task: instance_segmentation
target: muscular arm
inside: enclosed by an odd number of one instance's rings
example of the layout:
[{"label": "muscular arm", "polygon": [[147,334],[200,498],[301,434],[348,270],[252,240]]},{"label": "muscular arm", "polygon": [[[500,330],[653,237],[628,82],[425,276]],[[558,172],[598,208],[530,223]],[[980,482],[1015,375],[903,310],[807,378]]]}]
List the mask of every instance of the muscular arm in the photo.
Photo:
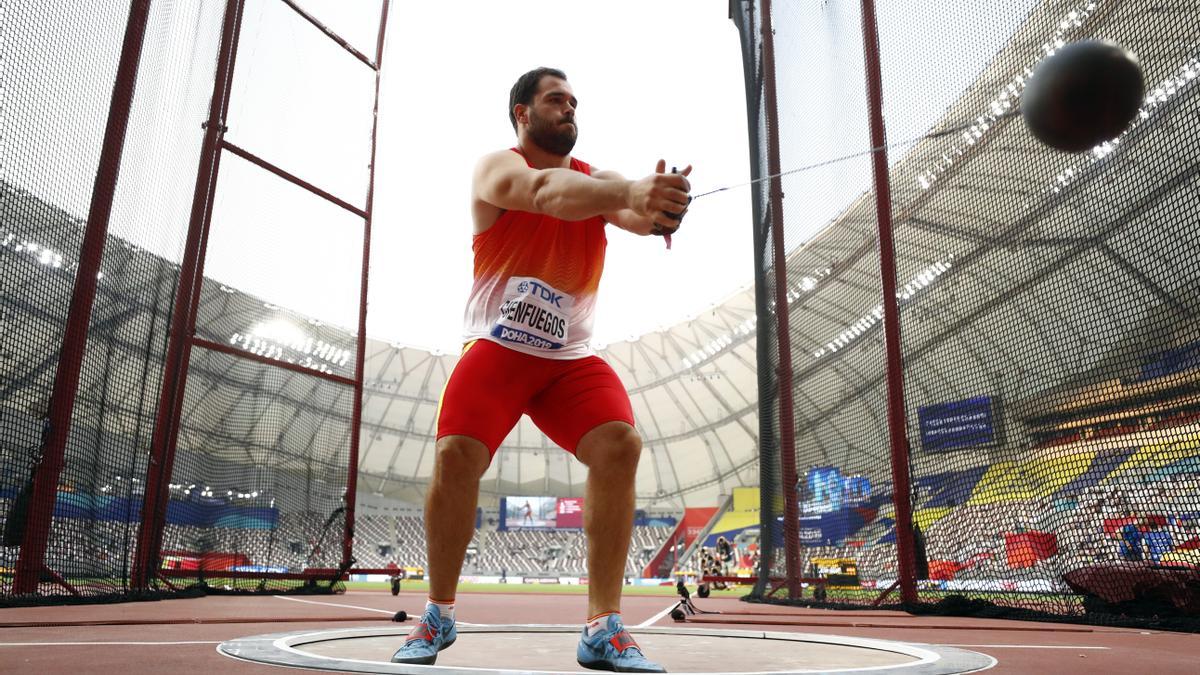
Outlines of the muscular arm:
[{"label": "muscular arm", "polygon": [[602,180],[566,168],[531,169],[517,153],[506,150],[487,155],[480,162],[475,170],[473,191],[475,199],[500,209],[524,211],[549,215],[568,221],[575,221],[628,208],[630,204],[632,181],[623,180]]}]

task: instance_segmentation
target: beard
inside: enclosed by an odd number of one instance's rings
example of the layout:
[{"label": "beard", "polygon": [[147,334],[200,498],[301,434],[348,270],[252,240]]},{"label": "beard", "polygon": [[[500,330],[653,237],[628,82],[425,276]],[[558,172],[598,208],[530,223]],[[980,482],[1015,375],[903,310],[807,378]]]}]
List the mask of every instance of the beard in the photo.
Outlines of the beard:
[{"label": "beard", "polygon": [[[530,120],[529,137],[537,146],[549,153],[560,156],[567,156],[572,150],[576,142],[578,133],[574,118],[555,121],[542,118],[530,110]],[[572,125],[565,124],[568,120]]]}]

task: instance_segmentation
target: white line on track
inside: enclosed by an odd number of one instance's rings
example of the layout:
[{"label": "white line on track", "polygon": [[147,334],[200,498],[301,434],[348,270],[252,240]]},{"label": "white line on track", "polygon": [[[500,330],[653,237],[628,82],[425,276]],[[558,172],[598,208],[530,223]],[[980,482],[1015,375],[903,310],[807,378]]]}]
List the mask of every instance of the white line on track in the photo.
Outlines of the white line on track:
[{"label": "white line on track", "polygon": [[394,615],[394,611],[354,605],[308,600],[278,595],[272,596],[278,599],[309,604],[355,609],[383,614]]},{"label": "white line on track", "polygon": [[105,645],[124,646],[177,645],[208,644],[220,644],[220,641],[163,641],[159,642],[149,641],[139,641],[135,642],[123,641],[92,641],[90,642],[0,642],[0,647],[29,646],[101,646]]},{"label": "white line on track", "polygon": [[1056,645],[1031,645],[1009,644],[957,644],[939,643],[938,646],[955,647],[994,648],[1042,649],[1064,649],[1087,650],[1109,650],[1111,647],[1096,646]]},{"label": "white line on track", "polygon": [[679,604],[676,602],[670,605],[650,618],[634,627],[635,629],[649,627],[665,616]]},{"label": "white line on track", "polygon": [[[346,604],[307,600],[285,596],[275,595],[274,597],[278,599],[310,604],[347,608],[379,613],[394,615],[395,612],[388,610]],[[457,625],[462,626],[484,626],[488,624],[478,624],[461,621],[456,621]],[[410,614],[410,618],[419,618],[420,614],[414,615]]]},{"label": "white line on track", "polygon": [[[347,604],[307,600],[287,596],[275,595],[274,597],[278,599],[310,604],[355,609],[372,612],[394,615],[393,611]],[[676,607],[677,603],[673,603],[649,619],[634,627],[641,628],[649,627],[668,614],[672,609]],[[512,625],[507,623],[499,624],[486,624],[474,623],[458,620],[456,625],[467,627],[483,627],[491,625]],[[521,624],[533,627],[554,627],[573,626],[577,624]],[[410,614],[413,619],[417,617]]]}]

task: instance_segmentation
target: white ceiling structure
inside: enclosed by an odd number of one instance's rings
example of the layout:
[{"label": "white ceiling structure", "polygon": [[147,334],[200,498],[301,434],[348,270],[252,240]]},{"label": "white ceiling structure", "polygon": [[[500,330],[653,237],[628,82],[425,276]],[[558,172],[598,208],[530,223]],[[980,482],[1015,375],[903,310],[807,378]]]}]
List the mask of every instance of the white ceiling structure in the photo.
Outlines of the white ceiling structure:
[{"label": "white ceiling structure", "polygon": [[[1148,63],[1147,82],[1176,82],[1118,151],[1134,161],[1114,165],[1129,187],[1119,196],[1105,194],[1103,154],[1085,156],[1064,183],[1062,157],[1036,145],[1014,117],[992,124],[987,138],[945,165],[945,142],[921,142],[908,151],[895,174],[899,281],[921,300],[905,312],[907,349],[913,361],[933,364],[909,380],[910,405],[970,394],[975,380],[937,371],[937,360],[965,365],[982,380],[990,380],[1000,364],[1020,363],[1035,339],[1051,352],[1045,362],[1082,372],[1098,364],[1115,342],[1085,353],[1065,348],[1099,313],[1132,329],[1158,320],[1151,304],[1133,308],[1127,297],[1178,298],[1180,276],[1165,270],[1191,268],[1196,241],[1153,251],[1163,263],[1159,269],[1122,259],[1163,243],[1130,239],[1157,226],[1155,211],[1197,189],[1195,159],[1180,158],[1171,122],[1196,113],[1194,45],[1157,40],[1155,30],[1174,21],[1162,12],[1152,20],[1143,17],[1117,36]],[[599,350],[627,386],[644,447],[636,488],[640,508],[663,509],[715,505],[722,494],[759,481],[759,407],[754,288],[744,288],[692,320]],[[851,330],[878,302],[873,200],[856,196],[826,229],[787,255],[791,294],[800,456],[852,468],[864,461],[862,448],[880,439],[876,353],[882,337],[876,322]],[[193,360],[180,444],[229,462],[268,462],[275,468],[313,471],[315,454],[324,470],[348,445],[352,388],[257,364],[254,373],[219,357]],[[71,254],[82,221],[9,184],[1,183],[3,215],[3,300],[19,328],[4,345],[5,408],[35,408],[53,384],[57,331],[70,293]],[[457,357],[367,339],[358,490],[419,504],[433,469],[437,401]],[[202,338],[346,377],[353,375],[355,336],[209,280],[200,299],[197,333]],[[92,334],[109,343],[105,373],[134,373],[162,349],[161,335],[149,342],[132,328],[146,323],[162,327],[176,264],[110,236]],[[586,470],[523,418],[503,444],[483,481],[484,503],[503,495],[582,495]],[[145,381],[123,376],[84,377],[81,402],[112,401],[110,414],[81,420],[112,434],[146,434],[138,419]],[[943,118],[948,125],[977,117],[1027,64],[1003,49]],[[1098,235],[1074,210],[1073,202],[1104,198],[1119,215]],[[1018,401],[1056,384],[1031,375],[1005,394]],[[1032,24],[1016,34],[1011,45],[1023,54],[1046,38]],[[123,273],[164,282],[153,294],[120,281]],[[1104,288],[1083,286],[1101,263],[1108,272]],[[1089,316],[1069,305],[1084,294],[1095,302]],[[970,294],[984,294],[970,316],[958,313]],[[1193,19],[1194,3],[1183,3],[1176,20]],[[1159,163],[1160,173],[1138,172],[1138,161]],[[1050,243],[1038,235],[1049,227],[1059,236]],[[1121,5],[1116,12],[1146,12],[1145,8]],[[976,200],[1003,207],[1003,211],[980,208]],[[34,291],[55,301],[32,301]],[[1040,175],[1028,175],[1032,156]],[[1194,226],[1178,236],[1197,236]]]}]

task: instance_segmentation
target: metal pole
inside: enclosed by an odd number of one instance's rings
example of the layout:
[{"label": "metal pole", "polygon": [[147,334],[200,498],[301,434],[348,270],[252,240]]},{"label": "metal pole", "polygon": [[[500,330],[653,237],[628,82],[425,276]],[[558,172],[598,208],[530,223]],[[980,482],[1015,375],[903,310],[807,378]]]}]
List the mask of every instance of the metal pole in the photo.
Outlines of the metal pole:
[{"label": "metal pole", "polygon": [[[775,313],[777,325],[776,336],[779,354],[778,374],[780,419],[779,423],[781,482],[784,504],[784,540],[787,583],[789,600],[800,596],[799,511],[796,490],[798,480],[795,455],[794,412],[789,322],[788,318],[786,252],[784,241],[781,179],[777,177],[770,180],[770,210],[775,280]],[[763,73],[766,122],[768,138],[768,174],[777,176],[781,172],[773,34],[770,0],[763,0],[762,14]]]},{"label": "metal pole", "polygon": [[865,61],[871,128],[871,143],[876,152],[872,153],[874,173],[882,287],[886,360],[887,412],[895,513],[899,581],[902,601],[906,604],[917,603],[915,575],[908,448],[904,399],[903,366],[897,293],[895,254],[885,127],[882,106],[882,83],[878,34],[874,0],[862,0],[862,19]]},{"label": "metal pole", "polygon": [[[760,538],[759,545],[760,559],[756,572],[757,580],[751,595],[761,598],[768,593],[776,542],[773,534],[778,513],[779,478],[776,472],[778,468],[778,450],[774,420],[766,403],[774,398],[776,379],[774,369],[760,366],[757,370],[757,384],[760,402],[759,415],[759,432]],[[758,180],[764,176],[759,129],[760,116],[762,112],[762,83],[757,36],[754,30],[755,3],[751,0],[730,0],[730,15],[740,33],[747,106],[748,136],[750,140],[751,179]],[[753,239],[756,330],[756,353],[759,365],[768,363],[771,337],[767,328],[771,322],[769,293],[766,284],[766,266],[765,253],[768,240],[766,210],[759,191],[755,191],[752,202],[752,235]]]},{"label": "metal pole", "polygon": [[58,483],[65,464],[65,454],[87,343],[90,322],[132,105],[150,8],[150,0],[135,0],[131,5],[111,99],[108,119],[86,224],[49,410],[49,428],[43,444],[40,464],[35,474],[28,515],[12,589],[13,594],[36,593],[45,565],[44,559],[52,521]]},{"label": "metal pole", "polygon": [[220,47],[208,120],[203,124],[205,131],[176,298],[156,422],[151,446],[142,511],[142,517],[131,582],[134,588],[146,590],[157,574],[159,551],[169,495],[163,489],[170,479],[179,427],[179,419],[186,382],[195,310],[199,296],[205,250],[219,168],[222,141],[229,104],[229,97],[245,0],[227,0]]},{"label": "metal pole", "polygon": [[371,138],[369,178],[363,236],[363,253],[361,267],[359,316],[355,364],[354,389],[350,451],[345,502],[345,526],[343,536],[342,564],[345,568],[351,566],[355,527],[355,513],[361,428],[367,309],[368,284],[376,157],[380,88],[386,31],[390,0],[383,1],[376,48],[373,122]]}]

